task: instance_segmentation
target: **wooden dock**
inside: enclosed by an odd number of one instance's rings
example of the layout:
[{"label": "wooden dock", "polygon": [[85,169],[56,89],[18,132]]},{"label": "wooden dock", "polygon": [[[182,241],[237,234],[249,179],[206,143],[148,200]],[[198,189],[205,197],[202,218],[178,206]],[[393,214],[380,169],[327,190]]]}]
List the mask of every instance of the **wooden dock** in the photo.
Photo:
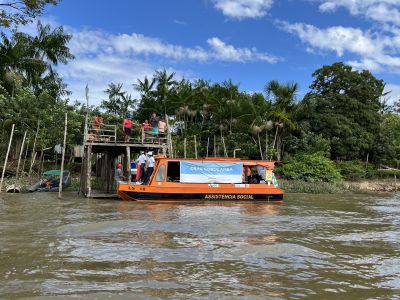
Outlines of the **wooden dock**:
[{"label": "wooden dock", "polygon": [[112,198],[116,196],[116,190],[115,173],[118,163],[122,163],[124,176],[129,183],[131,176],[131,161],[137,157],[141,151],[153,151],[154,154],[167,154],[169,147],[169,141],[167,133],[155,136],[149,131],[147,132],[141,131],[141,137],[133,138],[126,142],[117,140],[117,127],[114,125],[104,125],[105,129],[97,130],[89,127],[85,132],[83,146],[83,153],[80,183],[80,193],[89,198]]}]

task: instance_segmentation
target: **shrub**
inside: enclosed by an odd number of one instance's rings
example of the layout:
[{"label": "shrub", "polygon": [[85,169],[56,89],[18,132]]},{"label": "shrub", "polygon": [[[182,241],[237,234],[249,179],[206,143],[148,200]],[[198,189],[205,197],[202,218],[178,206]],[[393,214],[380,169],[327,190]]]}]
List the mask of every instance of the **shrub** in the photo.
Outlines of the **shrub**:
[{"label": "shrub", "polygon": [[301,154],[290,157],[286,160],[284,165],[278,169],[287,179],[297,180],[301,180],[309,182],[333,182],[341,180],[342,178],[333,161],[332,161],[327,158],[321,153],[315,153],[313,154]]},{"label": "shrub", "polygon": [[358,180],[366,178],[367,172],[366,167],[365,169],[365,164],[359,161],[338,161],[340,162],[336,162],[336,165],[339,170],[340,173],[344,179],[349,180]]}]

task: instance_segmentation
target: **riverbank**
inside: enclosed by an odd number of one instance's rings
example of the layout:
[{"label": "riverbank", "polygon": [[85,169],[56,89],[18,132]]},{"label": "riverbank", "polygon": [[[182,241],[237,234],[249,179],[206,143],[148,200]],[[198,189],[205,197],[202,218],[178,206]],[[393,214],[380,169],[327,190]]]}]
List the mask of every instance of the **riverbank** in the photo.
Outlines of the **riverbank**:
[{"label": "riverbank", "polygon": [[320,182],[309,182],[293,180],[285,180],[283,179],[279,180],[280,186],[286,193],[302,193],[323,194],[346,193],[359,193],[382,192],[395,192],[400,190],[400,184],[395,185],[395,181],[393,179],[389,179],[374,179],[358,181],[343,181],[334,183]]},{"label": "riverbank", "polygon": [[[397,188],[393,179],[384,178],[386,179],[374,179],[358,181],[343,181],[334,183],[320,182],[308,182],[297,180],[291,180],[279,179],[279,186],[287,193],[304,193],[319,194],[364,193],[387,192],[393,192],[400,191],[400,184],[398,181]],[[15,184],[21,187],[23,192],[27,191],[27,188],[39,180],[37,176],[30,177],[23,177],[17,180],[13,177],[5,178],[3,185],[4,190],[8,185]],[[79,174],[72,175],[72,185],[66,190],[71,191],[77,191],[79,188]]]}]

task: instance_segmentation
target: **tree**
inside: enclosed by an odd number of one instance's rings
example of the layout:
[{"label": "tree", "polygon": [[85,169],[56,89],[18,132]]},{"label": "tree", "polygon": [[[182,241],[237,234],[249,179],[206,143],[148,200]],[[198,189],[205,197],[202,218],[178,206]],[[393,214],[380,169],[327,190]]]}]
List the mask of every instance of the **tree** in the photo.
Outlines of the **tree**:
[{"label": "tree", "polygon": [[333,159],[343,159],[347,160],[365,158],[371,151],[375,141],[374,139],[380,131],[381,117],[380,113],[381,105],[380,100],[384,87],[383,81],[377,79],[368,71],[357,71],[342,63],[335,63],[329,66],[325,66],[313,72],[314,80],[310,87],[311,91],[307,93],[301,104],[301,110],[297,115],[298,122],[315,134],[320,134],[330,142],[331,155]]},{"label": "tree", "polygon": [[276,147],[277,160],[280,161],[283,155],[284,145],[284,139],[287,134],[296,127],[294,123],[293,116],[294,110],[296,106],[296,98],[298,91],[298,83],[291,83],[281,84],[275,80],[271,80],[265,87],[265,91],[272,104],[272,111],[268,116],[274,120],[275,132],[274,142],[272,146],[272,150]]},{"label": "tree", "polygon": [[168,73],[165,69],[164,69],[160,71],[156,71],[156,75],[155,73],[154,78],[156,80],[157,84],[155,94],[159,103],[161,103],[163,108],[163,111],[158,113],[164,113],[162,114],[167,115],[167,111],[168,101],[170,98],[172,89],[177,85],[177,82],[173,79],[175,75],[175,71],[169,74]]},{"label": "tree", "polygon": [[115,117],[124,118],[130,110],[133,110],[133,106],[135,103],[135,101],[130,94],[122,90],[123,84],[121,83],[116,84],[110,83],[108,87],[104,92],[108,95],[108,99],[102,101],[101,106],[103,108],[107,111],[106,112],[111,114]]},{"label": "tree", "polygon": [[10,38],[3,33],[1,34],[0,47],[0,78],[3,82],[4,87],[8,90],[11,95],[15,85],[14,78],[20,77],[24,84],[32,87],[37,95],[49,88],[52,90],[51,94],[55,97],[67,94],[66,86],[62,81],[59,75],[54,71],[53,67],[59,63],[65,64],[74,57],[70,52],[67,45],[71,38],[71,35],[66,34],[61,26],[53,29],[49,25],[43,26],[39,21],[38,26],[38,36],[32,36],[19,32],[15,32]]},{"label": "tree", "polygon": [[46,5],[50,4],[54,5],[58,4],[59,0],[17,0],[19,1],[11,0],[7,0],[5,1],[1,1],[0,6],[0,27],[11,27],[20,25],[24,25],[30,22],[42,14],[44,9]]}]

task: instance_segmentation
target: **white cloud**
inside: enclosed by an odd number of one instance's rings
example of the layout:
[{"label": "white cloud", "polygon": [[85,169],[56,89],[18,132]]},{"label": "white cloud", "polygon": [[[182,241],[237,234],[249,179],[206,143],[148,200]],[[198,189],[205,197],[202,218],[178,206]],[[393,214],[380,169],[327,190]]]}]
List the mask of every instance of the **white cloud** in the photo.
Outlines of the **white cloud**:
[{"label": "white cloud", "polygon": [[353,15],[360,15],[372,20],[385,23],[391,23],[395,24],[400,25],[400,0],[318,0],[322,3],[319,6],[320,10],[324,12],[331,12],[336,10],[342,7],[346,9]]},{"label": "white cloud", "polygon": [[78,57],[67,65],[63,65],[58,68],[64,79],[68,84],[68,88],[72,93],[71,100],[81,100],[85,99],[84,93],[85,85],[88,84],[90,92],[90,104],[100,104],[101,100],[106,98],[104,91],[111,82],[124,84],[124,89],[130,93],[135,97],[138,95],[131,84],[135,83],[137,78],[144,78],[144,76],[152,76],[157,66],[137,60],[102,54],[93,58],[87,57]]},{"label": "white cloud", "polygon": [[396,101],[399,101],[400,99],[400,85],[391,84],[387,84],[385,87],[384,93],[385,92],[391,92],[385,97],[388,101],[388,104],[392,104]]},{"label": "white cloud", "polygon": [[234,61],[240,62],[253,61],[264,61],[270,63],[275,63],[280,60],[280,58],[263,53],[258,52],[256,48],[236,48],[223,42],[223,41],[216,37],[214,37],[207,40],[207,43],[211,46],[213,55],[217,60]]},{"label": "white cloud", "polygon": [[[156,70],[165,68],[170,72],[175,72],[178,80],[183,77],[194,78],[188,70],[182,71],[172,68],[170,64],[192,61],[200,63],[227,62],[238,63],[257,62],[274,63],[282,59],[259,51],[255,48],[241,48],[230,45],[215,37],[206,40],[204,47],[200,46],[188,47],[167,43],[155,37],[149,37],[139,33],[123,34],[114,34],[100,30],[83,29],[79,30],[68,26],[64,26],[65,31],[73,36],[68,46],[76,58],[65,65],[59,65],[57,69],[68,85],[68,89],[72,92],[71,100],[83,100],[85,84],[89,83],[91,104],[99,104],[105,97],[104,91],[111,82],[124,84],[124,89],[134,96],[138,96],[132,85],[138,79],[142,79],[146,76],[151,77]],[[36,35],[36,25],[31,23],[20,28],[24,32],[32,35]],[[52,29],[60,25],[55,20],[42,18],[42,24],[50,23]]]},{"label": "white cloud", "polygon": [[72,40],[70,44],[71,50],[75,55],[86,55],[89,53],[101,53],[121,55],[136,56],[142,55],[147,56],[153,55],[165,58],[173,59],[179,61],[191,60],[200,62],[215,61],[247,62],[256,61],[262,61],[270,63],[278,62],[279,58],[259,51],[255,48],[239,48],[225,43],[216,37],[208,39],[207,43],[210,47],[206,49],[200,46],[188,47],[166,43],[157,38],[149,37],[137,33],[116,35],[97,31],[74,31]]},{"label": "white cloud", "polygon": [[358,59],[346,61],[347,63],[358,69],[366,69],[377,72],[400,72],[400,33],[393,31],[390,35],[386,34],[372,33],[368,31],[365,32],[357,28],[338,26],[330,27],[323,29],[308,24],[300,23],[277,22],[279,26],[286,31],[297,35],[303,43],[307,44],[308,49],[312,51],[334,51],[340,57],[346,53],[353,55]]},{"label": "white cloud", "polygon": [[229,17],[238,19],[253,18],[259,18],[265,16],[267,12],[272,6],[274,0],[213,0],[215,8],[221,11],[224,15]]},{"label": "white cloud", "polygon": [[174,19],[173,22],[178,25],[186,25],[186,22],[180,20]]},{"label": "white cloud", "polygon": [[[73,35],[69,47],[76,58],[67,65],[59,66],[58,70],[68,84],[68,88],[72,91],[71,99],[84,99],[84,87],[88,82],[90,90],[90,96],[93,104],[99,104],[105,97],[104,91],[110,82],[123,83],[126,90],[136,96],[137,96],[131,85],[145,76],[151,77],[155,70],[163,68],[173,63],[189,61],[208,63],[222,61],[227,62],[242,63],[258,61],[269,63],[276,63],[280,58],[259,51],[255,48],[239,48],[225,43],[217,37],[213,37],[207,40],[205,48],[200,46],[188,47],[163,42],[162,40],[136,33],[126,34],[113,34],[98,30],[79,30],[69,27],[64,28]],[[189,73],[170,68],[169,71],[177,73],[177,78],[192,77]]]}]

